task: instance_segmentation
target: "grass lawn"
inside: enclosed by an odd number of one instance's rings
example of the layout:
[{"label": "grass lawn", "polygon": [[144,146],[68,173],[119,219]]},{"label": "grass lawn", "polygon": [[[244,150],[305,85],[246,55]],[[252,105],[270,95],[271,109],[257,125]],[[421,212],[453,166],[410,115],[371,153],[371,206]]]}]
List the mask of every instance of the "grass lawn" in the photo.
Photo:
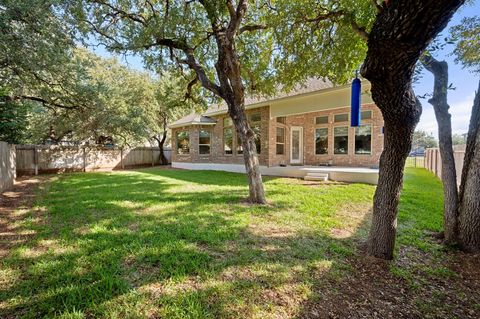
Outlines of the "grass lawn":
[{"label": "grass lawn", "polygon": [[463,317],[474,316],[480,311],[478,290],[460,282],[456,264],[451,263],[452,253],[443,249],[429,234],[442,230],[442,185],[433,175],[422,169],[408,169],[400,206],[396,261],[384,263],[364,257],[358,248],[367,237],[374,186],[361,184],[307,183],[302,180],[281,178],[264,178],[270,205],[263,207],[250,206],[241,202],[248,194],[245,175],[221,172],[176,170],[151,168],[134,171],[68,174],[53,177],[38,189],[35,204],[30,210],[18,211],[12,226],[18,234],[28,234],[28,240],[16,243],[0,263],[0,318],[57,318],[276,318],[342,316],[342,311],[364,311],[367,317],[382,316],[389,313],[417,317],[458,315]]}]

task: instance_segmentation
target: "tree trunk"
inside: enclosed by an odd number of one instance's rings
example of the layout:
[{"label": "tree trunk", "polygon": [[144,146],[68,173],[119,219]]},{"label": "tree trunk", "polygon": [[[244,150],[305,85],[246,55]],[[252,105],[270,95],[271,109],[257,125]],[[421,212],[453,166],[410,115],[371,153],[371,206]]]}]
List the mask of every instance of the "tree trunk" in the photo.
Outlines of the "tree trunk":
[{"label": "tree trunk", "polygon": [[480,81],[474,102],[470,123],[465,154],[460,191],[460,199],[458,225],[458,241],[460,246],[464,251],[473,252],[480,252],[480,168]]},{"label": "tree trunk", "polygon": [[264,204],[266,203],[266,201],[262,179],[255,142],[255,135],[248,123],[246,115],[243,107],[238,107],[232,104],[229,108],[229,113],[233,121],[236,128],[236,131],[242,143],[244,160],[249,186],[249,201],[253,203]]},{"label": "tree trunk", "polygon": [[402,186],[403,173],[405,161],[411,147],[412,136],[421,113],[421,106],[416,98],[412,88],[412,78],[416,62],[429,43],[447,24],[453,14],[465,0],[459,0],[392,0],[384,3],[376,18],[368,39],[368,52],[361,71],[363,76],[372,83],[371,91],[373,99],[381,111],[385,122],[384,150],[380,160],[380,169],[378,185],[375,193],[372,222],[369,238],[368,253],[376,257],[387,259],[393,259],[396,230],[396,219],[400,194]]},{"label": "tree trunk", "polygon": [[439,143],[442,165],[442,170],[441,174],[442,178],[444,198],[444,236],[446,244],[452,244],[456,242],[458,211],[458,195],[457,180],[452,140],[451,117],[449,113],[449,106],[447,102],[448,80],[448,65],[446,61],[439,62],[430,55],[426,55],[421,60],[424,67],[434,75],[434,87],[433,96],[428,102],[433,106],[438,126]]},{"label": "tree trunk", "polygon": [[242,143],[245,166],[249,184],[249,202],[259,204],[266,204],[266,200],[260,168],[254,140],[255,135],[248,122],[244,107],[245,95],[245,88],[243,84],[240,59],[236,51],[235,42],[235,38],[241,20],[247,9],[247,1],[239,1],[237,9],[230,12],[232,20],[227,28],[220,27],[216,22],[212,24],[218,49],[218,58],[215,66],[220,84],[221,97],[224,99],[228,107],[228,112],[233,121],[237,133],[240,138]]},{"label": "tree trunk", "polygon": [[160,165],[168,165],[168,160],[165,156],[164,151],[164,144],[166,140],[167,135],[167,131],[164,131],[161,138],[155,138],[157,141],[159,149],[159,159]]},{"label": "tree trunk", "polygon": [[[421,112],[421,106],[414,98],[413,92],[405,97],[410,100],[405,101],[399,100],[397,105],[405,105],[410,104],[409,112],[395,113],[386,113],[381,107],[384,118],[384,150],[380,158],[380,168],[378,184],[374,197],[373,213],[368,246],[368,253],[378,258],[387,259],[392,259],[395,242],[397,223],[397,214],[400,195],[403,183],[403,173],[405,162],[410,150],[414,131],[419,119]],[[394,108],[394,104],[388,104],[392,101],[389,94],[382,94],[382,98],[378,96],[378,90],[372,85],[372,93],[377,91],[375,100],[378,105],[386,106],[390,108]]]},{"label": "tree trunk", "polygon": [[159,159],[160,165],[168,165],[168,161],[164,153],[164,145],[167,138],[168,128],[168,118],[165,112],[159,112],[159,119],[160,117],[162,122],[163,128],[163,132],[157,136],[158,135],[154,135],[153,138],[157,141],[160,153],[159,155]]}]

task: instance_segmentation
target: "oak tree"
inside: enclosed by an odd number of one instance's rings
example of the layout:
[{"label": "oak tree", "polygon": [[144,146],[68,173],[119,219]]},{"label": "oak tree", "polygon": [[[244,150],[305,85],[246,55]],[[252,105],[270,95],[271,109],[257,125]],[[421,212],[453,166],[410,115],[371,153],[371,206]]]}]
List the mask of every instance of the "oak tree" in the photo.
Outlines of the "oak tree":
[{"label": "oak tree", "polygon": [[[304,59],[302,64],[307,65],[300,76],[309,76],[309,71],[318,72],[318,64],[340,61],[346,66],[351,66],[347,61],[337,58],[339,54],[333,51],[337,33],[342,34],[349,28],[353,43],[342,48],[338,48],[343,55],[356,57],[350,50],[357,52],[364,57],[360,74],[371,83],[371,96],[382,113],[384,121],[384,148],[380,160],[379,180],[374,198],[373,214],[368,246],[368,253],[376,257],[387,259],[393,258],[397,221],[398,204],[402,187],[405,162],[411,148],[413,133],[421,114],[421,105],[412,89],[412,80],[416,64],[422,54],[429,44],[446,25],[459,6],[463,4],[463,0],[416,0],[406,1],[398,0],[380,1],[374,0],[354,1],[342,1],[319,3],[301,1],[304,14],[302,19],[294,20],[294,24],[303,27],[310,26],[306,44],[302,48],[308,52],[294,52],[294,57],[311,56],[314,51],[318,52],[318,59]],[[286,2],[290,6],[295,6],[296,2]],[[364,44],[358,44],[358,39],[363,40]],[[327,46],[318,46],[319,42]],[[297,7],[297,11],[303,10]]]},{"label": "oak tree", "polygon": [[136,53],[142,55],[148,66],[169,68],[173,65],[191,71],[191,85],[198,83],[211,94],[224,101],[228,108],[228,113],[232,119],[243,147],[243,153],[249,184],[249,200],[254,203],[266,203],[264,190],[255,143],[255,134],[247,120],[244,103],[246,92],[261,87],[260,82],[267,83],[270,77],[268,66],[271,61],[272,42],[264,34],[256,32],[265,28],[261,15],[257,13],[261,5],[256,3],[256,10],[249,10],[249,2],[245,0],[156,1],[132,0],[111,1],[107,0],[78,0],[71,9],[75,22],[85,31],[93,31],[111,51]]}]

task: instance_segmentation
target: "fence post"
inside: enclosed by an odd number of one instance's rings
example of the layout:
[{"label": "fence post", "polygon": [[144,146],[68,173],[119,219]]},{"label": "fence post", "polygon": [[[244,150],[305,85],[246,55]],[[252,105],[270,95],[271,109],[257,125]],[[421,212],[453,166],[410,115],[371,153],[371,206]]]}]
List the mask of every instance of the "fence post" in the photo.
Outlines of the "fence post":
[{"label": "fence post", "polygon": [[83,156],[82,154],[83,160],[83,171],[86,172],[86,149],[84,145],[83,147]]},{"label": "fence post", "polygon": [[123,171],[124,167],[123,154],[123,147],[121,147],[120,150],[120,158],[121,168]]},{"label": "fence post", "polygon": [[34,174],[37,175],[38,175],[38,157],[37,148],[38,147],[34,146],[33,151],[34,167]]},{"label": "fence post", "polygon": [[154,151],[153,147],[151,147],[152,159],[152,167],[156,166],[155,165],[155,160]]}]

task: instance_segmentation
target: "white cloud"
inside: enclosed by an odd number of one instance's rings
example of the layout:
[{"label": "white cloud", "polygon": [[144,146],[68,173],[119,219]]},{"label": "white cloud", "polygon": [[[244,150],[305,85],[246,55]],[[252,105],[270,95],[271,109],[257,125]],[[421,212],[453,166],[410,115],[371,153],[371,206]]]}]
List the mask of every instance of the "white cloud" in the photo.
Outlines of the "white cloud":
[{"label": "white cloud", "polygon": [[[452,102],[450,105],[450,113],[452,116],[452,132],[459,134],[466,133],[468,129],[474,97],[473,93],[471,96],[467,96],[463,100],[456,102]],[[418,125],[416,130],[423,130],[433,134],[438,138],[438,129],[436,120],[433,108],[426,100],[422,100],[423,111]]]}]

